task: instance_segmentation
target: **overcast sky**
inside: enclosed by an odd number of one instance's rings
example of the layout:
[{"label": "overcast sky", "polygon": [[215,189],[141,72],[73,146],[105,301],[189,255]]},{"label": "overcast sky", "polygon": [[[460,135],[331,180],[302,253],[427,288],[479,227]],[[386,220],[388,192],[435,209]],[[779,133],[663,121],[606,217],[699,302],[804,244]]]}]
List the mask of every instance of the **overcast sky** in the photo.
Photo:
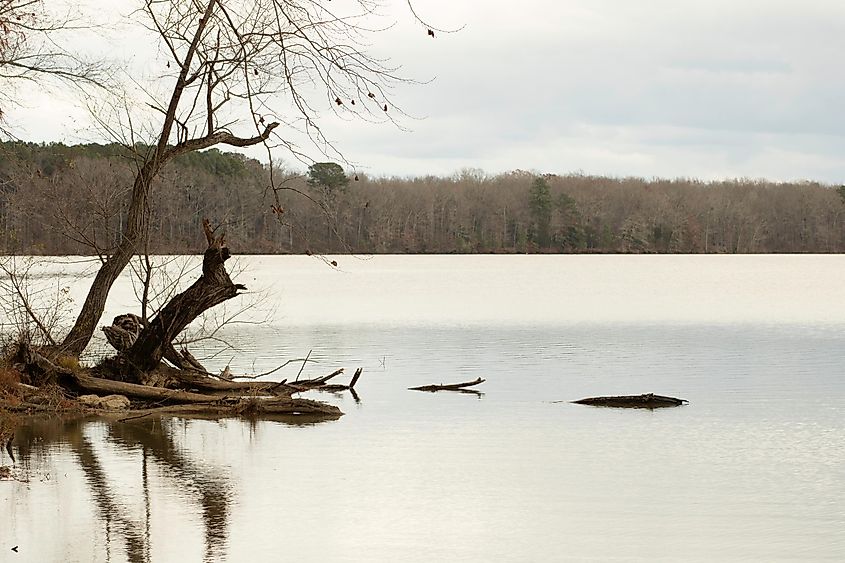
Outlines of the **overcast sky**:
[{"label": "overcast sky", "polygon": [[[406,132],[388,124],[377,125],[341,120],[326,111],[323,123],[327,134],[359,169],[375,175],[449,175],[463,168],[479,168],[491,174],[521,168],[543,172],[702,178],[759,177],[782,180],[809,179],[845,184],[845,75],[841,67],[845,50],[845,1],[833,0],[530,0],[502,3],[471,0],[413,0],[419,15],[444,28],[465,26],[459,33],[430,36],[409,17],[403,0],[387,0],[398,25],[374,38],[376,53],[389,53],[408,76],[433,82],[404,88],[396,92],[404,110],[414,117],[401,120]],[[88,130],[85,110],[60,96],[32,93],[27,107],[10,113],[23,138],[30,140],[96,141],[96,134]]]}]

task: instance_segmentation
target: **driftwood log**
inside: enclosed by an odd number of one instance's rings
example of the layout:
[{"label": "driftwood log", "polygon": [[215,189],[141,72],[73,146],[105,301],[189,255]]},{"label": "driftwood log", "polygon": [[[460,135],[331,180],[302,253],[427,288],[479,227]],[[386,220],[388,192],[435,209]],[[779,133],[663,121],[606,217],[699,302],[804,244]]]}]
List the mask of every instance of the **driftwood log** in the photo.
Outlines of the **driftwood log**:
[{"label": "driftwood log", "polygon": [[131,399],[137,399],[165,404],[208,403],[215,401],[217,397],[192,392],[110,380],[91,376],[80,373],[72,373],[70,377],[82,390],[99,395],[109,395],[114,394],[123,395]]},{"label": "driftwood log", "polygon": [[486,381],[480,377],[473,381],[453,384],[435,384],[409,388],[411,390],[430,392],[443,391],[453,391],[477,393],[478,391],[471,389],[466,389],[469,387],[476,386]]},{"label": "driftwood log", "polygon": [[689,404],[687,400],[650,393],[641,395],[594,397],[573,401],[573,403],[595,406],[623,408],[640,408],[651,409],[680,406],[684,404]]}]

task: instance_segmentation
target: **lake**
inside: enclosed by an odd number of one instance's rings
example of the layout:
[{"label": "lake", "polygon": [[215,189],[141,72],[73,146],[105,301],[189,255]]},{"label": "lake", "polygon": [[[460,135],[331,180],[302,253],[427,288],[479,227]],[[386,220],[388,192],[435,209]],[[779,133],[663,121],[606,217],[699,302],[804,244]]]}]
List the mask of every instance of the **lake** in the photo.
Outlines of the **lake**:
[{"label": "lake", "polygon": [[[649,256],[338,256],[338,269],[309,257],[239,257],[233,279],[256,291],[238,299],[252,307],[213,339],[192,346],[210,369],[257,374],[312,352],[303,378],[363,366],[357,401],[349,393],[308,395],[338,405],[346,414],[337,421],[315,424],[278,421],[143,419],[111,424],[99,420],[32,423],[17,432],[18,473],[29,482],[0,481],[0,561],[470,561],[844,561],[845,553],[845,256]],[[651,392],[689,399],[689,406],[651,411],[587,407],[567,402],[589,396]],[[86,286],[87,265],[68,259],[43,265],[43,279],[67,289],[78,304]],[[482,376],[481,394],[409,392],[410,386],[468,381]],[[135,308],[128,274],[113,293],[103,320]],[[295,378],[300,361],[276,372],[272,378]],[[241,305],[233,300],[225,309],[231,315]],[[73,276],[54,282],[59,271]]]}]

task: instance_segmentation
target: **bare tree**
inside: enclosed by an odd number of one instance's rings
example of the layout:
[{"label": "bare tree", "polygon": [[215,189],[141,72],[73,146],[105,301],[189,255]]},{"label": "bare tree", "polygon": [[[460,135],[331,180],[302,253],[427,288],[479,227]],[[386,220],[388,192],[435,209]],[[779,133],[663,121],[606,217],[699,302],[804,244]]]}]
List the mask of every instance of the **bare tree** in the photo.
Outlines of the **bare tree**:
[{"label": "bare tree", "polygon": [[[389,90],[400,78],[392,67],[367,52],[366,41],[373,31],[365,26],[378,9],[378,2],[362,0],[346,4],[346,12],[334,12],[327,3],[315,0],[241,0],[225,3],[218,0],[146,0],[137,15],[157,37],[165,56],[171,85],[164,99],[149,93],[148,105],[158,114],[156,134],[152,142],[138,146],[132,119],[128,117],[122,129],[137,156],[137,168],[122,236],[97,273],[75,323],[59,347],[66,353],[79,355],[90,341],[101,315],[111,286],[135,254],[142,252],[150,219],[150,189],[164,166],[178,156],[218,145],[245,147],[256,145],[279,146],[302,153],[279,133],[279,129],[304,131],[325,153],[335,150],[320,129],[317,119],[321,109],[367,119],[392,120]],[[155,364],[175,333],[153,321],[132,346],[133,363],[145,370]],[[206,308],[236,295],[238,287],[225,277],[218,278],[227,289],[215,297],[201,301]],[[179,319],[178,324],[203,311],[192,306],[187,316],[167,307],[162,310]],[[227,255],[221,236],[209,237],[209,248]],[[294,116],[276,107],[293,108]]]},{"label": "bare tree", "polygon": [[5,322],[15,329],[11,331],[3,330],[7,335],[14,335],[20,342],[36,345],[55,345],[54,334],[61,321],[62,316],[66,314],[70,305],[69,288],[62,285],[61,280],[51,280],[48,276],[38,275],[35,259],[11,256],[0,259],[0,328]]},{"label": "bare tree", "polygon": [[63,46],[62,38],[74,32],[91,28],[91,23],[82,21],[74,15],[77,11],[73,5],[65,4],[63,8],[54,2],[49,5],[42,0],[0,0],[0,135],[11,136],[11,132],[3,127],[4,109],[16,103],[15,88],[19,83],[28,82],[42,84],[55,79],[82,89],[93,85],[101,86],[105,83],[106,67],[102,62],[87,60]]}]

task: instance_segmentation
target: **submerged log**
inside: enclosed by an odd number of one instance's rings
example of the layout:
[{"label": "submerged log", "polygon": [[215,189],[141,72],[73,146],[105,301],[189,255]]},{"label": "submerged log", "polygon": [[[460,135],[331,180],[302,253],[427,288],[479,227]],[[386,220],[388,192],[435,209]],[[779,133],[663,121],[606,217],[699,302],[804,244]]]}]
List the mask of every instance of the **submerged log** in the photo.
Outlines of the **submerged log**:
[{"label": "submerged log", "polygon": [[649,393],[649,394],[626,396],[616,396],[594,397],[573,401],[571,403],[597,406],[623,408],[641,408],[650,409],[680,406],[684,404],[688,404],[689,401],[682,399]]},{"label": "submerged log", "polygon": [[486,380],[480,377],[473,381],[453,384],[435,384],[409,388],[409,390],[413,390],[431,392],[446,390],[447,391],[468,391],[476,392],[478,391],[465,389],[482,383]]}]

